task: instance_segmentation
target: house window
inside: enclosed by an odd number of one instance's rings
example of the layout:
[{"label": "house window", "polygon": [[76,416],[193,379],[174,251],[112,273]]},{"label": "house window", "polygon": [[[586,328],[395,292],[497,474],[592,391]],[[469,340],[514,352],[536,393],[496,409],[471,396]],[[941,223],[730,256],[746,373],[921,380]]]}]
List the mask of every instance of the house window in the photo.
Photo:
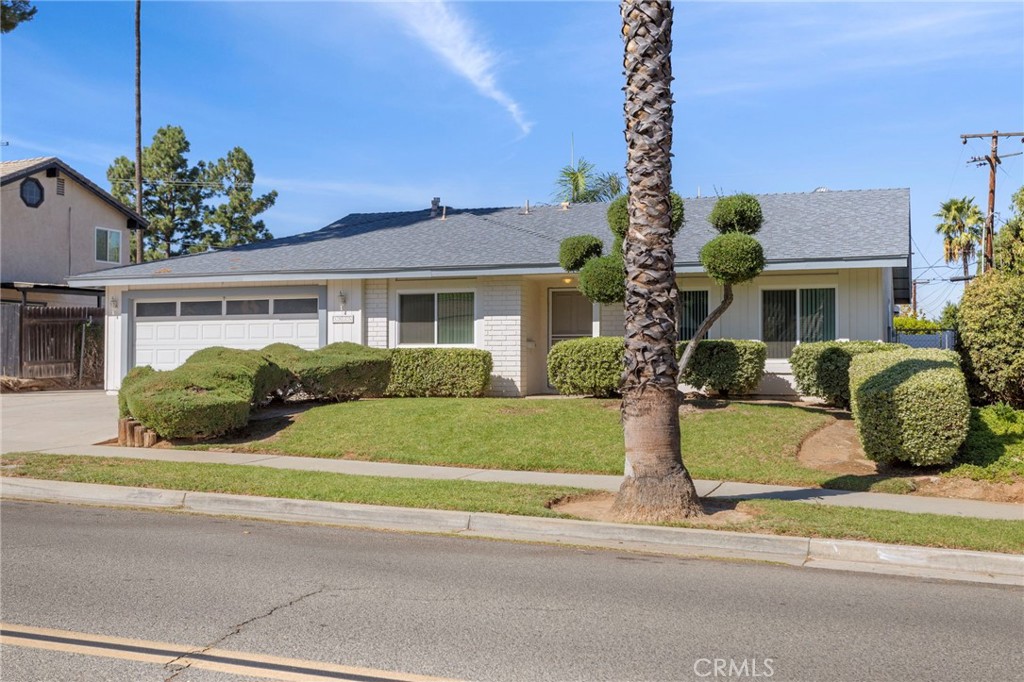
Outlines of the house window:
[{"label": "house window", "polygon": [[[693,339],[701,325],[708,315],[708,290],[698,291],[679,291],[679,303],[678,307],[679,313],[679,341],[685,341]],[[701,338],[707,338],[706,334]]]},{"label": "house window", "polygon": [[44,198],[44,193],[42,185],[36,178],[27,178],[20,184],[20,197],[27,206],[33,208],[40,206]]},{"label": "house window", "polygon": [[399,319],[398,340],[399,344],[429,345],[466,345],[474,343],[474,294],[470,292],[451,293],[399,294]]},{"label": "house window", "polygon": [[121,234],[119,231],[102,228],[97,227],[95,235],[95,257],[97,262],[120,263]]},{"label": "house window", "polygon": [[767,345],[767,357],[772,358],[788,358],[796,344],[801,343],[834,340],[836,336],[836,292],[834,288],[810,288],[785,290],[762,290],[762,339]]}]

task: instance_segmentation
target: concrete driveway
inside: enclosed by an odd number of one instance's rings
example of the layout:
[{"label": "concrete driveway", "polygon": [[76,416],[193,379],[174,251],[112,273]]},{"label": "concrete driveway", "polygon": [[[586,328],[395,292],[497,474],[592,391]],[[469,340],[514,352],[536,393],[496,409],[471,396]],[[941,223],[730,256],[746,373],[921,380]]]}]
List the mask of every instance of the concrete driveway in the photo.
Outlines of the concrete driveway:
[{"label": "concrete driveway", "polygon": [[26,393],[8,393],[0,396],[0,452],[48,450],[94,444],[117,437],[117,398],[99,390],[89,391],[46,391]]}]

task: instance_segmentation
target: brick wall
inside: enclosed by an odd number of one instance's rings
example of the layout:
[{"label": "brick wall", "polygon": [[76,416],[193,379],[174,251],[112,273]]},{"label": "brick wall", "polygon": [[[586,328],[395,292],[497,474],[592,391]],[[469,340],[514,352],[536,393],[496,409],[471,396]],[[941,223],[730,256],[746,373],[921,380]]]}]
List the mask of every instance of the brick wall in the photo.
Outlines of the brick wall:
[{"label": "brick wall", "polygon": [[365,280],[363,294],[366,325],[366,345],[371,347],[388,348],[388,319],[387,315],[388,301],[388,287],[387,280],[379,279],[377,280]]},{"label": "brick wall", "polygon": [[615,303],[600,306],[600,335],[622,337],[624,334],[624,321],[625,317],[624,308],[622,303]]},{"label": "brick wall", "polygon": [[483,317],[483,338],[480,346],[491,353],[493,361],[491,395],[519,396],[522,392],[523,386],[522,376],[523,328],[521,319],[522,305],[522,289],[520,280],[514,277],[504,278],[484,278],[479,280],[480,312]]}]

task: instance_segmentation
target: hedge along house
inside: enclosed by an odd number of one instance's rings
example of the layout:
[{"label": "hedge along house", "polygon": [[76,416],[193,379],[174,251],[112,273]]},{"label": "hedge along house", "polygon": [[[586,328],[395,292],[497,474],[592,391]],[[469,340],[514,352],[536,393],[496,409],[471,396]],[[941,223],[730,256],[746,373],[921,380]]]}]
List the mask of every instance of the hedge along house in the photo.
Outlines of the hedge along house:
[{"label": "hedge along house", "polygon": [[[475,347],[490,351],[494,362],[491,393],[514,396],[552,392],[546,380],[546,354],[553,344],[568,338],[623,334],[623,305],[593,305],[575,290],[576,278],[558,267],[559,243],[567,236],[588,233],[604,239],[607,252],[612,240],[603,203],[521,208],[447,209],[436,199],[430,209],[396,213],[352,214],[317,231],[229,249],[91,273],[73,278],[79,286],[105,286],[107,302],[106,389],[116,391],[129,368],[148,364],[159,370],[173,369],[199,348],[218,345],[251,349],[282,341],[311,349],[343,340],[382,348],[405,346]],[[758,339],[768,343],[768,373],[759,391],[770,394],[793,393],[787,358],[796,343],[829,339],[888,340],[894,304],[908,299],[910,256],[909,190],[832,191],[758,196],[766,220],[758,237],[765,249],[766,271],[750,283],[735,288],[735,302],[709,333],[710,338]],[[707,310],[721,300],[721,288],[704,275],[698,260],[699,249],[716,234],[706,220],[716,198],[685,199],[686,222],[675,240],[682,339],[694,332]]]}]

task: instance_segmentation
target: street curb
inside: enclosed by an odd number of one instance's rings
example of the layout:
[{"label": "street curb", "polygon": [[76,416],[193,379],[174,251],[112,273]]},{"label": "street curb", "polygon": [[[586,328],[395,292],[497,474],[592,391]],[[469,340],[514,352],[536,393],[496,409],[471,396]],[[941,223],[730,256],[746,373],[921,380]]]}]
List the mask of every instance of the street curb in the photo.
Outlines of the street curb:
[{"label": "street curb", "polygon": [[662,527],[508,515],[394,507],[197,492],[177,491],[7,477],[0,479],[1,499],[173,510],[203,514],[377,529],[465,535],[473,537],[578,545],[623,550],[646,551],[679,556],[763,561],[812,568],[855,571],[1006,585],[1024,586],[1024,556],[851,541],[740,533],[700,529]]}]

